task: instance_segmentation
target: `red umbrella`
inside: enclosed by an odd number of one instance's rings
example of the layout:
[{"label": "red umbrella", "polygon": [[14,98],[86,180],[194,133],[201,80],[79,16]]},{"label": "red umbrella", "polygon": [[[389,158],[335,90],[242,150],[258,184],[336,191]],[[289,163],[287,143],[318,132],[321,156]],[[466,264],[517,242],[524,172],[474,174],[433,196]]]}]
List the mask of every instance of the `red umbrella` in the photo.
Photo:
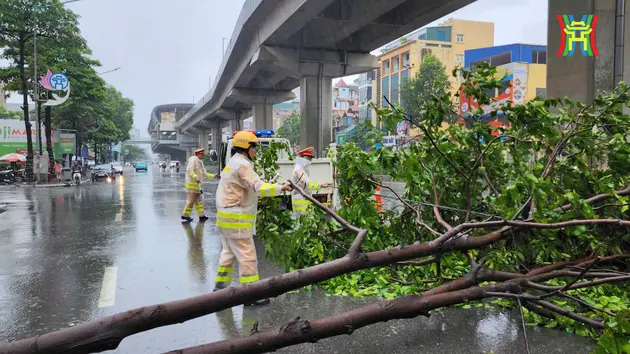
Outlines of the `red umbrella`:
[{"label": "red umbrella", "polygon": [[0,161],[5,162],[22,162],[26,161],[26,157],[24,155],[15,153],[11,153],[0,157]]}]

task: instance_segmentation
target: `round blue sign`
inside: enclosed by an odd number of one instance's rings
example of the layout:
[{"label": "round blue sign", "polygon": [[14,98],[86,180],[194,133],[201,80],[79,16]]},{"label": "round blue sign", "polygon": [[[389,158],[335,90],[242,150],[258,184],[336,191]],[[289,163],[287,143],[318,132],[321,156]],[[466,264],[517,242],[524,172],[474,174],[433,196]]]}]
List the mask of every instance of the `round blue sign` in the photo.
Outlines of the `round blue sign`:
[{"label": "round blue sign", "polygon": [[49,82],[51,87],[56,90],[59,90],[66,91],[69,85],[69,80],[67,76],[65,74],[61,73],[55,73],[50,77]]}]

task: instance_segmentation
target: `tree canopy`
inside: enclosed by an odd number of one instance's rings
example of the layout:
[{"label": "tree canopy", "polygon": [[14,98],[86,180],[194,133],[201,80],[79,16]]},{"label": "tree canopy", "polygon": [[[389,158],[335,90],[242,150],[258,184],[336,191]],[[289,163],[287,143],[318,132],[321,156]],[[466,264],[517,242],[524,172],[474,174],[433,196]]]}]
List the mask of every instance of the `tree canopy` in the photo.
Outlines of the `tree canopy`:
[{"label": "tree canopy", "polygon": [[19,120],[23,118],[22,112],[18,111],[11,111],[7,110],[3,107],[0,107],[0,119],[12,119]]},{"label": "tree canopy", "polygon": [[437,57],[428,52],[423,58],[420,66],[414,78],[401,82],[400,95],[400,103],[405,112],[414,117],[422,117],[422,107],[435,96],[440,97],[444,96],[449,90],[451,86],[448,75],[445,70],[444,66]]},{"label": "tree canopy", "polygon": [[301,116],[295,109],[289,117],[284,118],[281,123],[278,129],[278,136],[288,139],[291,143],[293,145],[299,144],[300,140],[300,134]]},{"label": "tree canopy", "polygon": [[123,162],[131,162],[148,159],[148,155],[145,150],[135,145],[123,145],[121,151],[121,158]]},{"label": "tree canopy", "polygon": [[[0,82],[5,83],[5,90],[9,92],[19,92],[23,97],[23,106],[27,106],[29,97],[33,99],[34,87],[39,83],[33,82],[34,70],[33,36],[37,33],[37,77],[44,75],[47,70],[64,73],[69,79],[72,87],[70,98],[60,106],[46,108],[46,118],[42,119],[48,136],[52,128],[77,129],[80,144],[111,144],[128,139],[133,120],[132,113],[134,103],[112,87],[108,87],[105,82],[94,69],[102,64],[91,56],[91,52],[78,27],[78,16],[58,1],[0,0],[0,41],[1,57],[9,62],[8,66],[0,68]],[[26,108],[23,113],[26,128],[30,133],[31,125]],[[31,134],[28,132],[28,160],[32,160],[32,152]],[[27,165],[27,177],[32,174],[32,163]],[[43,93],[38,99],[45,100],[46,91],[42,89]],[[48,144],[49,154],[52,160],[52,147]]]},{"label": "tree canopy", "polygon": [[376,144],[381,142],[384,134],[383,131],[377,128],[372,125],[371,121],[366,120],[356,125],[354,129],[350,132],[348,134],[347,142],[352,142],[356,144],[360,149],[364,150],[368,150]]}]

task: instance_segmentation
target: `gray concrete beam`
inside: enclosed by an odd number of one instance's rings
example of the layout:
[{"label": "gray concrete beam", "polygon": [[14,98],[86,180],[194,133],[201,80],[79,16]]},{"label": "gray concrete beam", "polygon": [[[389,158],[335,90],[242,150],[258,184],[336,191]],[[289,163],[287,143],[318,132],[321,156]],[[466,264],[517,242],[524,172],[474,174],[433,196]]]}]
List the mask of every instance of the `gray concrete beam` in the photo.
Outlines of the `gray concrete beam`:
[{"label": "gray concrete beam", "polygon": [[[271,62],[276,66],[303,76],[317,76],[323,69],[322,76],[331,77],[339,77],[349,75],[357,74],[373,70],[379,67],[376,57],[370,54],[346,53],[336,51],[295,49],[263,46],[260,49],[259,60]],[[320,63],[325,64],[320,69]]]},{"label": "gray concrete beam", "polygon": [[232,101],[241,102],[247,105],[261,104],[265,104],[269,103],[274,104],[288,101],[296,98],[295,93],[291,91],[262,90],[257,89],[234,88],[229,94],[228,96]]},{"label": "gray concrete beam", "polygon": [[408,0],[399,6],[386,13],[380,18],[373,21],[376,23],[388,22],[387,18],[392,19],[388,32],[381,32],[385,27],[379,26],[374,24],[367,26],[341,42],[339,46],[348,50],[357,51],[371,51],[380,47],[404,35],[413,31],[476,1],[477,0]]},{"label": "gray concrete beam", "polygon": [[[314,18],[328,6],[338,0],[317,0],[315,1],[311,0],[309,1],[303,1],[300,5],[300,9],[296,11],[270,36],[266,42],[277,44],[283,44],[303,28],[305,24],[306,24]],[[287,1],[293,1],[297,2],[297,0],[284,0]]]},{"label": "gray concrete beam", "polygon": [[321,17],[316,18],[309,22],[300,35],[302,43],[308,43],[308,48],[323,48],[336,49],[335,45],[358,31],[365,26],[408,0],[371,0],[368,6],[361,6],[351,3],[346,4],[348,14],[345,16],[338,16],[342,11],[336,7],[331,6],[321,13]]},{"label": "gray concrete beam", "polygon": [[318,13],[312,10],[304,11],[311,6],[315,9],[330,0],[286,0],[282,1],[266,1],[258,4],[258,7],[269,7],[269,12],[254,16],[250,10],[247,15],[249,9],[243,8],[241,15],[253,17],[244,19],[239,18],[239,22],[247,21],[237,34],[233,35],[234,43],[230,46],[228,55],[224,59],[218,73],[218,79],[214,90],[208,100],[198,104],[181,119],[178,127],[179,131],[185,131],[202,119],[223,106],[223,102],[242,74],[250,64],[252,58],[262,43],[268,40],[272,35],[279,34],[284,30],[291,32],[291,26],[297,30],[302,26],[294,27],[298,24],[302,25],[306,23],[296,18],[303,12],[305,17],[314,16]]}]

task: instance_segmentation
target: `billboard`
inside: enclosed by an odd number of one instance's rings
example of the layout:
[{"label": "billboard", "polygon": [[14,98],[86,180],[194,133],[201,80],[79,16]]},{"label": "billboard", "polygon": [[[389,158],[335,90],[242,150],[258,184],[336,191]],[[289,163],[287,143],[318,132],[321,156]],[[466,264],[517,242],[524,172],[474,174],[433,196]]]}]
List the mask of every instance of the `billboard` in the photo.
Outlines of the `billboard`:
[{"label": "billboard", "polygon": [[64,133],[56,132],[53,138],[53,147],[54,153],[56,158],[60,157],[64,154],[76,154],[76,135],[73,133]]},{"label": "billboard", "polygon": [[[24,120],[0,119],[0,156],[11,153],[17,152],[26,154],[28,149],[27,144],[27,133],[25,127]],[[76,144],[76,135],[73,133],[64,133],[52,130],[51,134],[52,138],[53,150],[56,158],[60,157],[64,154],[75,154]],[[36,126],[35,122],[31,122],[32,124],[31,133],[33,150],[35,151],[37,145],[36,141],[37,137]],[[44,131],[42,129],[42,145],[45,153],[46,147],[47,142]]]},{"label": "billboard", "polygon": [[160,131],[174,131],[175,129],[176,117],[175,112],[163,112],[161,113],[160,126]]},{"label": "billboard", "polygon": [[[0,156],[11,153],[15,153],[17,150],[24,151],[28,149],[27,144],[27,135],[24,120],[0,119]],[[35,149],[37,136],[36,133],[36,125],[33,121],[31,131],[33,149]],[[45,134],[42,134],[42,144],[46,144]]]}]

